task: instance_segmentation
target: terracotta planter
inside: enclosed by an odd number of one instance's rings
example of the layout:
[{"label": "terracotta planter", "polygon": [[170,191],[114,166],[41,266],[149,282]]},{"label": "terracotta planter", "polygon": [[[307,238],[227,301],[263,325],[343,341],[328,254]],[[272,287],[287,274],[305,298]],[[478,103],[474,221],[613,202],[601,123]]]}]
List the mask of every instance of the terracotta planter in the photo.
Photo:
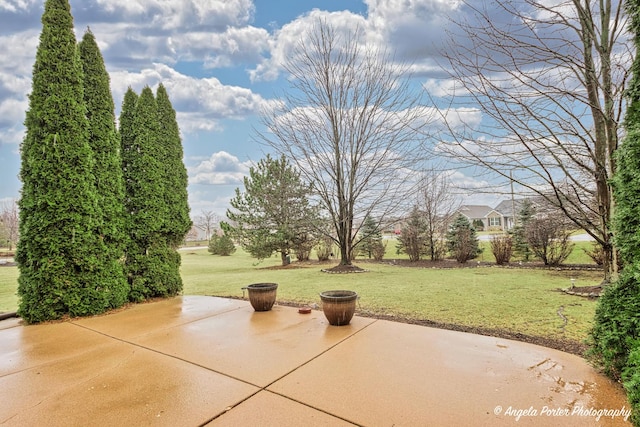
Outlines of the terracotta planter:
[{"label": "terracotta planter", "polygon": [[354,315],[356,303],[358,296],[356,292],[344,290],[336,290],[332,291],[325,291],[320,294],[323,311],[330,325],[339,326],[348,325]]},{"label": "terracotta planter", "polygon": [[275,302],[278,283],[258,283],[256,284],[252,284],[243,289],[247,288],[250,302],[255,311],[270,311]]}]

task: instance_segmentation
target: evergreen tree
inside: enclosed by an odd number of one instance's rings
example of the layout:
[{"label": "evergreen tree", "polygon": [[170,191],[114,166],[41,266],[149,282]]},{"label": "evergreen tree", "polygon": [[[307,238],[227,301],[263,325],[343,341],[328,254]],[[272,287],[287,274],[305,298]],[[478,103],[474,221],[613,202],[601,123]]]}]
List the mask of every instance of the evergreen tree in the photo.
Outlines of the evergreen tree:
[{"label": "evergreen tree", "polygon": [[113,285],[113,278],[102,262],[106,250],[103,241],[96,232],[100,227],[94,177],[92,173],[94,162],[88,139],[88,124],[84,99],[82,66],[77,48],[70,6],[68,0],[46,0],[42,19],[42,30],[33,71],[32,90],[25,122],[26,132],[21,148],[21,168],[20,175],[23,185],[20,206],[20,240],[18,244],[16,258],[19,267],[18,292],[20,299],[18,314],[27,322],[38,322],[68,315],[75,316],[99,313],[119,303],[119,289]]},{"label": "evergreen tree", "polygon": [[375,249],[382,244],[382,234],[376,221],[370,216],[366,216],[360,231],[361,239],[357,246],[360,250],[360,253],[371,258],[373,257]]},{"label": "evergreen tree", "polygon": [[135,110],[131,111],[131,103],[136,96],[128,91],[124,101],[121,125],[121,135],[123,150],[123,164],[126,190],[125,201],[127,231],[129,236],[126,252],[126,268],[130,289],[129,299],[133,301],[141,301],[153,297],[175,295],[181,290],[181,279],[175,266],[179,264],[179,254],[173,250],[169,250],[168,238],[162,233],[166,216],[167,208],[164,198],[164,150],[159,140],[159,120],[157,104],[151,88],[145,87],[136,101]]},{"label": "evergreen tree", "polygon": [[[132,237],[136,226],[133,214],[135,208],[133,195],[138,182],[136,174],[138,171],[134,168],[134,164],[139,165],[138,158],[140,154],[136,148],[135,144],[136,140],[136,133],[135,118],[138,96],[130,86],[125,93],[119,119],[119,132],[121,152],[122,172],[124,187],[124,199],[123,203],[124,211],[124,228],[127,239],[125,242],[125,274],[130,287],[133,282],[135,275],[134,261],[135,255],[139,250]],[[130,289],[129,299],[132,299],[131,293]]]},{"label": "evergreen tree", "polygon": [[529,261],[532,254],[532,252],[527,240],[526,231],[528,225],[531,221],[535,213],[533,206],[530,200],[524,199],[518,212],[518,220],[511,232],[514,243],[514,252],[524,261]]},{"label": "evergreen tree", "polygon": [[[135,110],[138,98],[138,95],[129,87],[125,93],[120,115],[119,120],[120,154],[121,152],[121,166],[124,188],[124,198],[123,202],[124,212],[124,223],[125,235],[129,238],[133,225],[131,222],[131,214],[132,204],[129,195],[132,194],[134,185],[137,180],[132,166],[139,153],[135,149]],[[125,241],[125,254],[129,247],[127,241]]]},{"label": "evergreen tree", "polygon": [[115,124],[114,102],[111,93],[109,75],[105,67],[103,58],[93,34],[88,29],[78,47],[84,75],[84,99],[87,109],[87,116],[89,123],[89,142],[95,162],[93,170],[98,198],[98,211],[100,223],[98,233],[104,240],[107,249],[103,259],[106,271],[112,276],[115,305],[119,306],[127,300],[128,292],[128,284],[125,278],[121,260],[123,256],[125,235],[123,203],[124,191],[123,185],[119,141]]},{"label": "evergreen tree", "polygon": [[626,136],[615,153],[616,171],[613,180],[615,207],[613,221],[614,239],[623,267],[622,274],[616,282],[608,286],[599,300],[593,329],[591,335],[593,343],[590,353],[609,375],[616,379],[621,379],[632,407],[632,421],[636,426],[640,426],[640,249],[640,155],[640,57],[638,53],[640,46],[640,0],[629,0],[625,6],[629,16],[629,28],[632,34],[636,53],[632,67],[632,76],[627,93],[628,101],[624,124],[626,131]]},{"label": "evergreen tree", "polygon": [[319,221],[317,208],[311,205],[307,195],[311,193],[311,186],[303,182],[298,171],[290,165],[284,156],[279,159],[273,159],[269,155],[250,170],[250,176],[244,179],[245,193],[236,188],[236,196],[229,202],[234,210],[227,210],[227,216],[236,226],[225,223],[221,224],[226,233],[240,243],[245,250],[258,259],[267,258],[275,252],[280,253],[282,265],[287,265],[290,252],[300,240],[305,238],[317,228]]},{"label": "evergreen tree", "polygon": [[449,251],[456,259],[459,263],[464,263],[470,259],[475,258],[482,253],[482,249],[479,246],[479,242],[475,230],[467,218],[461,214],[459,214],[454,221],[447,234],[447,244]]},{"label": "evergreen tree", "polygon": [[164,150],[165,157],[163,161],[165,169],[164,178],[164,201],[168,208],[163,230],[167,237],[169,244],[176,248],[182,243],[192,224],[189,214],[188,195],[187,191],[188,179],[187,172],[183,162],[183,149],[175,112],[164,86],[160,84],[157,90],[156,99],[159,117],[159,140]]},{"label": "evergreen tree", "polygon": [[228,256],[235,253],[236,249],[235,245],[231,239],[225,234],[221,236],[214,234],[209,241],[208,250],[212,255]]}]

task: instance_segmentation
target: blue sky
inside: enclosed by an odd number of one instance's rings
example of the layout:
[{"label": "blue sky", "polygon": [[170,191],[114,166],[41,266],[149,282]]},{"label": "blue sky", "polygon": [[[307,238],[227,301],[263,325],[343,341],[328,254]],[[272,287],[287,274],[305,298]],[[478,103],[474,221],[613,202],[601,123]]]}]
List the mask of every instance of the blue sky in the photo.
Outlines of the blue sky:
[{"label": "blue sky", "polygon": [[[165,85],[178,115],[189,178],[189,196],[193,218],[203,211],[212,211],[224,216],[229,200],[252,164],[264,156],[264,147],[254,141],[254,129],[259,126],[258,114],[261,108],[277,101],[277,97],[287,87],[282,62],[314,20],[321,18],[339,28],[362,28],[368,41],[395,52],[398,60],[411,63],[415,74],[414,85],[426,85],[436,91],[445,85],[438,49],[440,38],[461,7],[456,0],[122,0],[71,0],[71,5],[78,40],[89,26],[98,42],[111,78],[111,87],[118,115],[124,94],[129,85],[138,93],[146,84],[154,88],[161,82]],[[0,176],[0,203],[19,197],[19,145],[22,139],[24,115],[28,105],[27,96],[31,89],[31,73],[41,29],[42,0],[0,0]],[[457,184],[471,183],[480,187],[483,183],[463,170],[451,174]],[[471,105],[466,113],[468,120],[479,120]],[[482,201],[476,196],[467,202]]]}]

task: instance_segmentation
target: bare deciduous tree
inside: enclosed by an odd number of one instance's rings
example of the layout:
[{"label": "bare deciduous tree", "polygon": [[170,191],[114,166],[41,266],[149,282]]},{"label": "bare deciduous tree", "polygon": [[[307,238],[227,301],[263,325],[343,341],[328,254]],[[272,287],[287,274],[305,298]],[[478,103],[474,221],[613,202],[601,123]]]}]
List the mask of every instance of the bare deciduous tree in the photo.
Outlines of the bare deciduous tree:
[{"label": "bare deciduous tree", "polygon": [[458,21],[445,52],[450,68],[452,106],[472,103],[481,109],[484,118],[478,127],[461,129],[448,126],[446,148],[460,160],[482,166],[508,180],[513,173],[513,180],[530,192],[541,196],[564,213],[576,226],[585,230],[605,249],[605,281],[615,273],[614,253],[610,224],[613,207],[610,179],[615,168],[614,155],[620,134],[619,123],[623,109],[623,93],[633,52],[624,36],[625,18],[622,2],[607,0],[596,2],[573,0],[550,2],[539,0],[497,0],[481,4],[466,2],[462,10],[470,13]]},{"label": "bare deciduous tree", "polygon": [[445,237],[453,217],[460,205],[452,191],[448,177],[443,173],[438,174],[434,171],[424,174],[420,182],[419,199],[419,208],[424,217],[425,225],[425,242],[426,250],[432,261],[440,260],[445,256],[447,251]]},{"label": "bare deciduous tree", "polygon": [[4,202],[0,214],[0,230],[6,240],[8,248],[11,251],[17,242],[19,234],[19,217],[17,203],[14,199],[9,202]]},{"label": "bare deciduous tree", "polygon": [[200,230],[204,231],[206,240],[210,240],[213,232],[217,229],[220,219],[218,215],[212,211],[208,211],[202,210],[201,215],[196,218],[195,225]]},{"label": "bare deciduous tree", "polygon": [[381,221],[392,212],[397,213],[397,206],[406,202],[412,190],[406,183],[408,166],[416,161],[416,125],[424,122],[424,109],[418,105],[418,98],[410,89],[406,66],[394,64],[390,55],[385,52],[369,48],[360,39],[361,31],[342,32],[323,21],[318,21],[301,42],[284,67],[290,75],[290,87],[280,107],[264,113],[263,122],[267,131],[258,136],[278,152],[292,160],[306,179],[314,185],[314,189],[329,214],[335,233],[331,235],[339,246],[342,265],[351,265],[358,232],[366,216],[372,216]]}]

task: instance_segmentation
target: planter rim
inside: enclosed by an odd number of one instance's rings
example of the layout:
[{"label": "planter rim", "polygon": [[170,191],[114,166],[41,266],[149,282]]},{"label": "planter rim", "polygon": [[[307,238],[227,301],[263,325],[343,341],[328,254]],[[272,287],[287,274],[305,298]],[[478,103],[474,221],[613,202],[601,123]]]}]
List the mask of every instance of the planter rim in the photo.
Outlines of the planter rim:
[{"label": "planter rim", "polygon": [[343,290],[333,290],[329,291],[324,291],[320,293],[320,297],[325,300],[338,302],[339,301],[350,301],[355,299],[359,296],[355,291]]},{"label": "planter rim", "polygon": [[255,283],[247,286],[246,289],[257,290],[272,290],[277,288],[279,284],[275,283]]}]

